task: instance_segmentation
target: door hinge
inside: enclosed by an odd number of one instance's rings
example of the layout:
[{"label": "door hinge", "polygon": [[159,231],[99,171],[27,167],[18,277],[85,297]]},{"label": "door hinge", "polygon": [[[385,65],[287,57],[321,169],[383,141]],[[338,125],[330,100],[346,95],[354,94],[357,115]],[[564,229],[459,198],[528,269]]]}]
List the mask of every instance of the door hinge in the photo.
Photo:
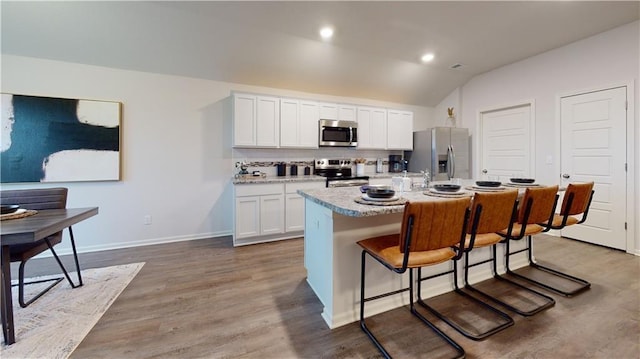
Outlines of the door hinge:
[{"label": "door hinge", "polygon": [[625,222],[624,226],[625,232],[627,229],[627,222]]},{"label": "door hinge", "polygon": [[628,100],[626,100],[625,103],[625,110],[628,110]]},{"label": "door hinge", "polygon": [[625,166],[625,172],[629,171],[628,170],[628,166],[626,162],[624,168]]}]

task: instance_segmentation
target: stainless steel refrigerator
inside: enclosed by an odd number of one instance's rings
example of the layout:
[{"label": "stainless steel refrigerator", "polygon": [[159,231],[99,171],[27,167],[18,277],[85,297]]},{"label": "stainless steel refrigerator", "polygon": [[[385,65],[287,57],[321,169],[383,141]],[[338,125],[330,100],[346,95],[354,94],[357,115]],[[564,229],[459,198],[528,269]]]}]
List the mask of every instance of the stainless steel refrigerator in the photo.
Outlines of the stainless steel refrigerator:
[{"label": "stainless steel refrigerator", "polygon": [[465,128],[436,127],[423,131],[414,132],[414,147],[413,151],[405,151],[405,158],[408,162],[408,170],[411,172],[419,172],[427,169],[430,173],[432,181],[447,180],[454,178],[470,179],[470,144],[469,131]]}]

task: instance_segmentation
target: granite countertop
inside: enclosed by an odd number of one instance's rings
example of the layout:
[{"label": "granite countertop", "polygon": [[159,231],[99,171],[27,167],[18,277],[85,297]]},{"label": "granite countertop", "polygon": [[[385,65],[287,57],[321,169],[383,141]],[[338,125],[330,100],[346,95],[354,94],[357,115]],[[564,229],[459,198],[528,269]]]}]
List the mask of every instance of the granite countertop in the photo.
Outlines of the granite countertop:
[{"label": "granite countertop", "polygon": [[[404,208],[404,204],[394,205],[372,205],[362,204],[355,202],[355,198],[363,196],[358,187],[343,187],[339,188],[329,188],[302,190],[297,190],[298,194],[339,214],[354,217],[364,217],[403,212]],[[402,198],[412,201],[421,201],[446,200],[447,198],[434,197],[425,195],[422,190],[403,193]]]},{"label": "granite countertop", "polygon": [[245,175],[247,176],[233,177],[233,184],[259,184],[276,183],[299,182],[325,182],[326,178],[321,176],[311,175],[287,176],[264,176],[266,177],[259,176]]},{"label": "granite countertop", "polygon": [[[364,175],[369,177],[373,179],[378,178],[390,178],[400,176],[401,178],[404,174],[402,172],[398,173],[385,172],[381,173],[365,173]],[[408,172],[406,177],[422,177],[422,173]]]}]

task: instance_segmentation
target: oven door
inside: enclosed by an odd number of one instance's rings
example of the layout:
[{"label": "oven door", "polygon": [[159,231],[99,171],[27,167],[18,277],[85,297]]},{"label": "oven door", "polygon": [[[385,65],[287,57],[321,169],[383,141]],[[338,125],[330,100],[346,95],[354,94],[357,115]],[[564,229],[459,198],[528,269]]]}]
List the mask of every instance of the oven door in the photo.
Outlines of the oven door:
[{"label": "oven door", "polygon": [[320,120],[319,125],[319,146],[328,147],[353,147],[357,146],[357,122],[351,121]]},{"label": "oven door", "polygon": [[367,185],[370,183],[369,182],[368,178],[352,178],[350,179],[328,179],[326,185],[326,186],[330,188],[343,187],[350,187]]}]

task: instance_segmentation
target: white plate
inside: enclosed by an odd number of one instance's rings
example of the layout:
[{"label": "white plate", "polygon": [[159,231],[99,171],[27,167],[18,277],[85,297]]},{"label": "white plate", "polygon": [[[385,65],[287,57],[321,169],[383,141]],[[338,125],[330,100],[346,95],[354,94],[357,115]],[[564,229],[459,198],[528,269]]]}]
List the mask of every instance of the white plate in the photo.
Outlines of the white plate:
[{"label": "white plate", "polygon": [[480,186],[474,185],[469,188],[473,190],[490,191],[502,191],[506,189],[504,186],[493,187],[487,186]]},{"label": "white plate", "polygon": [[428,189],[431,193],[442,194],[446,195],[457,196],[463,195],[467,192],[461,189],[457,191],[453,192],[449,191],[439,191],[433,188]]},{"label": "white plate", "polygon": [[365,193],[361,195],[364,200],[376,202],[389,202],[396,201],[400,198],[396,195],[392,196],[394,197],[388,198],[372,198],[370,197]]}]

